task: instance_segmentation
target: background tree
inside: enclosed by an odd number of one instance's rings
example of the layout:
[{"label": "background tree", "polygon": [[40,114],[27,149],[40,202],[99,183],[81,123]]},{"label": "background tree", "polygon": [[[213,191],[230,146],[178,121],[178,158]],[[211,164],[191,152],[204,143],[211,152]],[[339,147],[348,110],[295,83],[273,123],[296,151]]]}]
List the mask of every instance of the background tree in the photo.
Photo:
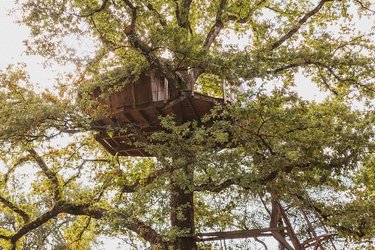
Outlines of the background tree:
[{"label": "background tree", "polygon": [[[32,37],[26,43],[28,53],[41,55],[58,63],[75,63],[78,73],[72,78],[62,79],[55,92],[36,92],[28,82],[28,77],[21,67],[10,67],[0,75],[0,127],[2,178],[0,195],[1,213],[0,245],[7,249],[47,248],[49,244],[62,249],[87,249],[98,235],[120,235],[158,248],[191,249],[216,246],[197,243],[199,233],[264,227],[268,222],[267,215],[258,210],[262,200],[269,209],[271,202],[280,201],[291,217],[295,216],[295,226],[301,239],[308,238],[308,231],[299,220],[297,211],[300,206],[317,213],[338,238],[363,242],[374,238],[373,127],[374,118],[371,104],[374,94],[374,30],[360,31],[354,23],[374,14],[374,6],[368,1],[323,0],[319,1],[215,1],[71,0],[18,1],[22,15],[20,21],[30,27]],[[97,87],[109,93],[138,78],[142,71],[159,71],[172,86],[175,93],[192,88],[216,95],[220,93],[220,80],[225,79],[235,86],[245,85],[247,92],[237,104],[215,109],[206,119],[212,126],[193,121],[181,125],[169,117],[162,119],[164,131],[153,135],[147,148],[156,158],[132,158],[111,156],[94,141],[93,136],[99,129],[114,131],[123,127],[98,128],[92,125],[92,100],[83,94]],[[300,71],[330,95],[321,103],[304,101],[293,92],[294,78]],[[71,47],[72,41],[83,37],[83,42],[92,39],[97,53],[86,57]],[[350,107],[354,99],[363,101],[364,107],[359,111]],[[281,83],[271,91],[264,87],[273,80]],[[233,245],[247,242],[233,241]]]}]

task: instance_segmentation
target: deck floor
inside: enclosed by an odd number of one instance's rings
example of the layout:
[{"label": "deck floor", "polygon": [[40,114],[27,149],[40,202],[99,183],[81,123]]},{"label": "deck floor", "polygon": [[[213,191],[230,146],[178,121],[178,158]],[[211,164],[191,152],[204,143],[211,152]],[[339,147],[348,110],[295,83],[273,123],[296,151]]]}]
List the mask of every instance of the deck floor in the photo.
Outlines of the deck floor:
[{"label": "deck floor", "polygon": [[162,130],[159,119],[160,116],[173,115],[179,116],[182,122],[195,120],[199,120],[205,115],[209,113],[212,108],[216,105],[224,103],[223,99],[208,96],[198,93],[194,93],[194,95],[186,94],[167,102],[163,101],[155,102],[145,105],[133,107],[122,107],[112,112],[111,117],[105,117],[94,122],[100,126],[114,126],[127,128],[126,131],[117,133],[110,135],[105,132],[98,133],[95,138],[105,149],[113,155],[128,156],[151,156],[149,153],[139,146],[139,142],[146,142],[148,136],[155,132]]}]

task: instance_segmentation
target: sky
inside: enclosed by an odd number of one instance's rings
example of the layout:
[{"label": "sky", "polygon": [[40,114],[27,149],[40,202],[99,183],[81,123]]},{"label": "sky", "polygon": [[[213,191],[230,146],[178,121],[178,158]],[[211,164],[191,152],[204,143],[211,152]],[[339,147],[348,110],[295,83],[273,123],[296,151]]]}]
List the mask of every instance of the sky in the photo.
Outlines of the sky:
[{"label": "sky", "polygon": [[[26,68],[30,76],[31,81],[39,84],[40,88],[52,88],[55,78],[60,73],[72,71],[71,69],[55,65],[45,68],[43,65],[43,58],[38,56],[32,56],[26,55],[23,42],[29,35],[29,31],[27,27],[15,23],[15,16],[8,16],[11,9],[15,7],[14,0],[0,0],[0,71],[5,70],[9,64],[16,64],[22,62],[26,64]],[[296,88],[301,95],[306,99],[319,101],[323,100],[326,95],[321,91],[307,79],[300,75],[297,76],[296,83]],[[103,238],[103,245],[104,246],[92,249],[102,249],[111,250],[120,249],[118,244],[121,241],[112,240]],[[365,29],[369,27],[369,23],[365,22],[358,25]]]},{"label": "sky", "polygon": [[28,72],[30,72],[32,82],[36,82],[45,83],[49,82],[53,79],[54,75],[51,71],[44,70],[42,63],[42,58],[37,56],[28,56],[24,53],[25,49],[23,45],[23,41],[27,38],[29,32],[27,28],[19,25],[15,23],[15,18],[8,15],[10,11],[14,6],[14,0],[1,0],[0,5],[0,70],[4,70],[9,64],[16,64],[22,62],[26,63]]}]

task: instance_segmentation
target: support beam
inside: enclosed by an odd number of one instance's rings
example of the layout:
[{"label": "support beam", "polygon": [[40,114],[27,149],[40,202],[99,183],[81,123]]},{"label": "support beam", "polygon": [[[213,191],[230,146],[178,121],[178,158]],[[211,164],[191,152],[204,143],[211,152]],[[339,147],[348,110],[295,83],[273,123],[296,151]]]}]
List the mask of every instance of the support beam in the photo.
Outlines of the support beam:
[{"label": "support beam", "polygon": [[197,111],[194,106],[192,101],[190,97],[186,98],[188,99],[188,103],[190,108],[191,109],[193,114],[195,118],[195,119],[199,119],[199,117]]},{"label": "support beam", "polygon": [[279,208],[281,215],[286,226],[286,230],[289,237],[293,245],[296,250],[300,250],[301,249],[301,245],[299,241],[297,236],[294,231],[292,225],[289,220],[288,217],[288,216],[285,211],[282,207],[280,203],[280,202],[277,201],[276,203]]},{"label": "support beam", "polygon": [[279,232],[284,230],[284,228],[274,228],[270,227],[268,228],[259,229],[243,230],[232,231],[222,232],[216,232],[200,233],[196,234],[197,239],[195,239],[199,242],[212,241],[220,240],[233,239],[250,238],[263,237],[268,237],[273,236],[273,232]]},{"label": "support beam", "polygon": [[144,122],[145,123],[145,127],[147,127],[151,126],[149,118],[147,116],[143,110],[138,110],[137,114],[138,112],[140,115],[140,116]]}]

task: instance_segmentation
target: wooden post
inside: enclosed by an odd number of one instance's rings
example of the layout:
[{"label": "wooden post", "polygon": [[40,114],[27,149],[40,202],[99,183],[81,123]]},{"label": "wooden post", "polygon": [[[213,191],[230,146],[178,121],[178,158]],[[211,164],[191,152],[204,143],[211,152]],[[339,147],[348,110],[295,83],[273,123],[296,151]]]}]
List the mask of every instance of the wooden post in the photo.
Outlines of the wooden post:
[{"label": "wooden post", "polygon": [[280,212],[284,222],[286,226],[286,230],[289,237],[295,249],[295,250],[299,250],[301,249],[301,245],[296,235],[288,218],[288,216],[282,207],[280,203],[280,202],[277,201],[277,204],[279,207]]},{"label": "wooden post", "polygon": [[169,92],[168,85],[168,81],[165,77],[164,80],[164,94],[165,100],[164,98],[164,103],[166,103],[169,98]]},{"label": "wooden post", "polygon": [[131,90],[133,101],[133,108],[135,108],[136,104],[136,99],[135,92],[134,83],[131,83]]},{"label": "wooden post", "polygon": [[226,92],[226,81],[224,78],[222,81],[222,90],[223,102],[226,103],[227,103]]}]

